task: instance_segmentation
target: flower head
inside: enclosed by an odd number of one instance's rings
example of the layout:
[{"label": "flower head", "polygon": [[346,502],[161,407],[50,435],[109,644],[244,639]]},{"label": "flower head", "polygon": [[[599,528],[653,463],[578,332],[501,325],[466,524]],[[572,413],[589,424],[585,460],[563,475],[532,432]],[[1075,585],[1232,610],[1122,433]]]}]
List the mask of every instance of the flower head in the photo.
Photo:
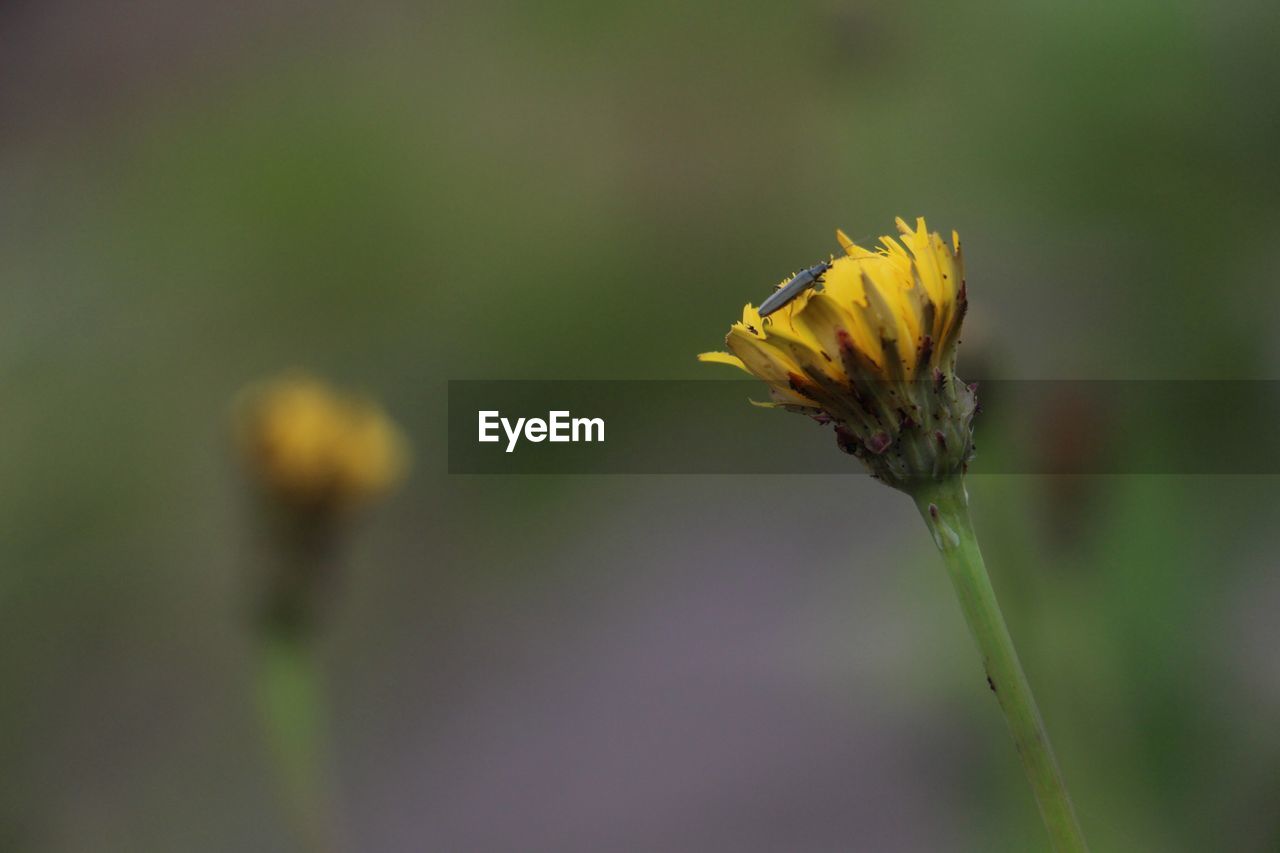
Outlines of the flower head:
[{"label": "flower head", "polygon": [[972,420],[976,407],[974,392],[955,377],[956,348],[967,302],[959,237],[953,233],[950,246],[920,218],[913,229],[899,218],[897,239],[885,236],[875,252],[854,244],[842,231],[835,232],[845,254],[832,260],[815,285],[763,320],[751,303],[745,306],[742,320],[732,326],[725,342],[730,352],[701,353],[700,360],[733,365],[767,382],[772,402],[759,404],[806,414],[824,424],[834,424],[839,447],[863,460],[874,475],[897,487],[909,490],[916,483],[943,479],[963,469],[972,454]]},{"label": "flower head", "polygon": [[348,509],[367,502],[389,491],[406,474],[408,459],[407,446],[398,429],[378,405],[366,399],[341,394],[316,379],[303,375],[294,375],[248,387],[241,394],[235,407],[236,438],[248,467],[267,492],[287,506],[304,511],[335,511]]}]

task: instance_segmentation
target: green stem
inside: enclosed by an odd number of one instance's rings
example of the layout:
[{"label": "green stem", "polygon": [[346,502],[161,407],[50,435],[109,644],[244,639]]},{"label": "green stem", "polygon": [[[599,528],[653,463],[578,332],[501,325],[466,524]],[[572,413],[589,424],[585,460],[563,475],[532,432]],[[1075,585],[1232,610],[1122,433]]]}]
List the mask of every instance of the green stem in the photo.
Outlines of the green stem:
[{"label": "green stem", "polygon": [[337,848],[327,763],[323,690],[306,631],[267,629],[259,634],[259,705],[263,724],[277,771],[281,790],[291,823],[303,850],[319,853],[330,853]]},{"label": "green stem", "polygon": [[981,653],[989,684],[1005,716],[1055,851],[1087,851],[1087,847],[1030,687],[1021,666],[988,576],[969,514],[967,496],[962,478],[957,476],[941,483],[932,483],[915,491],[913,496],[943,556],[967,623]]}]

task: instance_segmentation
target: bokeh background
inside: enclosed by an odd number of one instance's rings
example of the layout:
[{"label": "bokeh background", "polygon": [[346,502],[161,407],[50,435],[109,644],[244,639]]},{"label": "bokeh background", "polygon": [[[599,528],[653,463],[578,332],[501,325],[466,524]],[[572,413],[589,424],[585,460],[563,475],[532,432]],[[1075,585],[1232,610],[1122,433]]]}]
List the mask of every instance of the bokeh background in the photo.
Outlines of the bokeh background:
[{"label": "bokeh background", "polygon": [[[908,501],[863,477],[449,477],[445,472],[446,379],[723,377],[692,355],[715,347],[736,312],[785,273],[833,250],[835,225],[862,239],[916,214],[965,237],[971,300],[961,375],[989,378],[1259,379],[1277,377],[1275,238],[1280,216],[1279,6],[1265,2],[963,3],[231,3],[10,0],[0,8],[0,850],[28,851],[288,851],[254,711],[247,611],[253,518],[227,433],[229,401],[244,383],[296,366],[378,396],[406,429],[417,458],[406,488],[362,521],[322,642],[345,824],[355,851],[635,851],[1035,850],[1045,845],[1038,817],[937,558]],[[1280,850],[1280,521],[1273,477],[982,477],[970,486],[993,575],[1095,850]],[[1180,428],[1164,421],[1119,437],[1070,399],[1045,416],[1046,452],[1085,453],[1097,442],[1161,442]],[[1186,419],[1230,419],[1231,412],[1187,411]]]}]

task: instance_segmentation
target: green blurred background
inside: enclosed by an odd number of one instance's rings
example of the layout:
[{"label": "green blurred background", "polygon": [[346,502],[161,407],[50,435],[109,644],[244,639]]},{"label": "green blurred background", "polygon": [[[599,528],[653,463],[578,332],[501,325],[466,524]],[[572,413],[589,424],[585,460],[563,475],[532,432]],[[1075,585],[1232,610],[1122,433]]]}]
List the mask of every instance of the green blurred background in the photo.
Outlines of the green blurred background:
[{"label": "green blurred background", "polygon": [[[229,401],[244,383],[297,366],[378,396],[410,434],[417,460],[410,483],[362,524],[323,641],[345,822],[357,851],[1041,850],[1039,819],[936,556],[908,501],[863,477],[450,477],[444,472],[446,379],[723,377],[692,355],[716,347],[743,302],[834,248],[833,227],[870,238],[917,214],[965,238],[971,308],[960,373],[979,378],[1259,379],[1277,376],[1274,230],[1280,223],[1279,8],[1273,2],[841,3],[124,3],[12,0],[0,8],[0,851],[288,850],[254,716],[246,607],[253,521],[227,434]],[[1095,850],[1280,850],[1280,538],[1273,477],[981,477],[970,482],[990,566]],[[1062,443],[1167,441],[1180,424],[1155,423],[1142,435],[1075,434],[1068,425]]]}]

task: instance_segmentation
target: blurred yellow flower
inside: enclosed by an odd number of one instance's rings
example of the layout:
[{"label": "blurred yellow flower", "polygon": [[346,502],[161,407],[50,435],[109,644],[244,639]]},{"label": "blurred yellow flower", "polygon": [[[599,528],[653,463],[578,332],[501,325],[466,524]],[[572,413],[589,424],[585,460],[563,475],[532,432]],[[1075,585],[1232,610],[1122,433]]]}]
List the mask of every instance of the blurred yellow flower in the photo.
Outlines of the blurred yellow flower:
[{"label": "blurred yellow flower", "polygon": [[295,508],[341,510],[363,504],[388,492],[406,475],[409,455],[406,442],[395,424],[378,405],[367,399],[340,393],[317,379],[304,375],[292,375],[250,386],[240,393],[233,411],[238,445],[253,476],[273,495]]},{"label": "blurred yellow flower", "polygon": [[733,365],[767,382],[773,402],[760,404],[804,413],[823,423],[834,423],[840,447],[864,460],[874,474],[899,487],[923,479],[939,479],[964,466],[971,453],[971,421],[976,403],[972,391],[955,378],[956,347],[967,303],[959,236],[953,232],[950,246],[920,218],[913,229],[898,218],[899,239],[885,236],[876,252],[854,244],[841,230],[836,233],[845,255],[815,268],[815,284],[765,319],[748,303],[741,321],[733,324],[725,341],[730,352],[702,353],[699,360]]}]

